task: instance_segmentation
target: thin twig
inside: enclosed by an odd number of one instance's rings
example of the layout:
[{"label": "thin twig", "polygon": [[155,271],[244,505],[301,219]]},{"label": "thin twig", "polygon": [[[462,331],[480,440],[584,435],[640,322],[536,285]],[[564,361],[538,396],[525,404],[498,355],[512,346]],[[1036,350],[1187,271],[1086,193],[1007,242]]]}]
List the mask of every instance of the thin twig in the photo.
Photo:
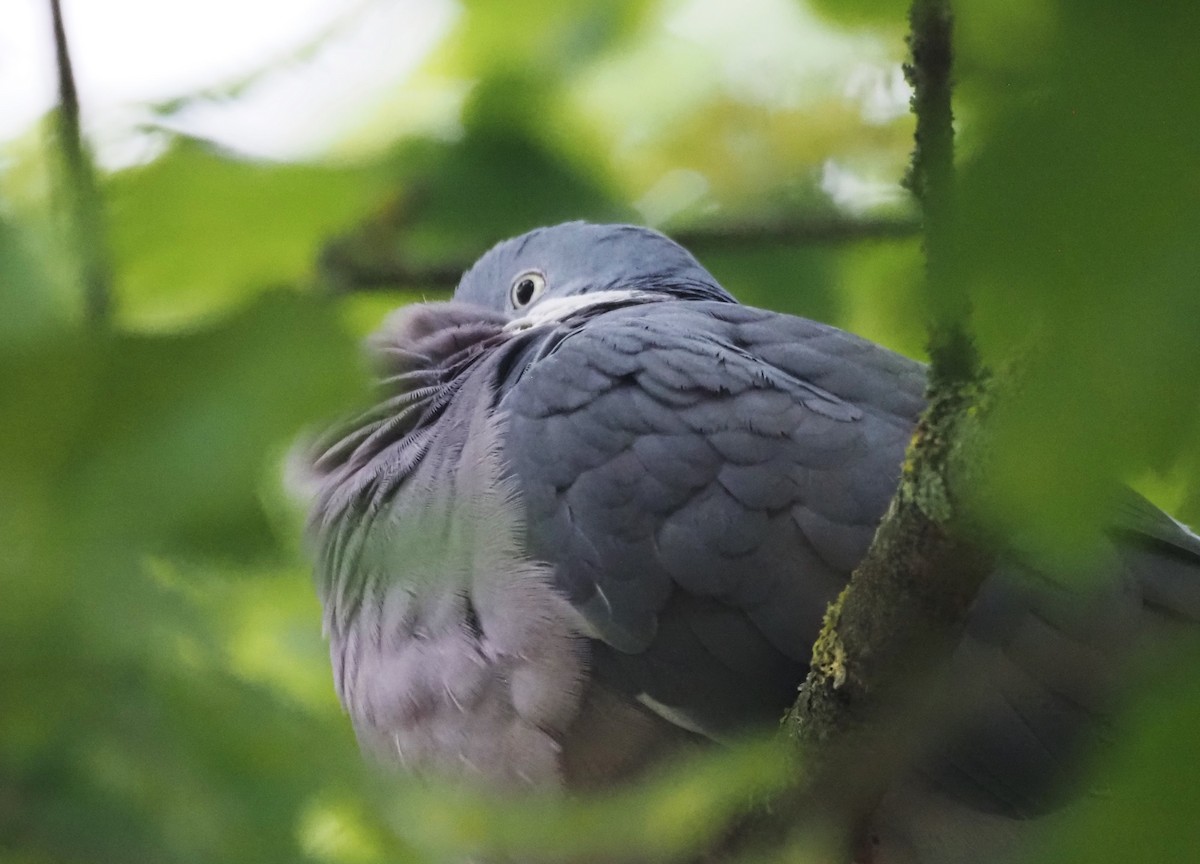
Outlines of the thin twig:
[{"label": "thin twig", "polygon": [[950,231],[955,215],[954,138],[951,97],[953,59],[952,32],[953,20],[948,0],[914,0],[910,13],[910,46],[912,62],[905,65],[905,76],[914,89],[912,107],[916,117],[915,144],[906,184],[922,205],[926,270],[925,285],[929,316],[929,349],[931,361],[931,379],[961,382],[973,379],[978,373],[979,360],[966,328],[970,312],[967,296],[954,281],[950,265]]},{"label": "thin twig", "polygon": [[50,0],[59,86],[58,137],[66,173],[71,227],[79,266],[79,275],[83,292],[86,321],[99,330],[107,325],[111,312],[110,271],[104,233],[101,201],[93,164],[82,138],[78,97],[61,9],[60,0]]},{"label": "thin twig", "polygon": [[[921,224],[912,218],[890,217],[855,219],[838,216],[817,216],[812,218],[757,224],[742,222],[716,224],[670,232],[673,239],[693,251],[755,249],[778,245],[827,245],[874,240],[901,239],[917,235],[921,230]],[[321,252],[321,270],[329,287],[336,293],[357,293],[416,286],[433,289],[452,290],[472,261],[466,257],[430,265],[411,265],[398,257],[387,257],[371,260],[355,254],[353,244],[343,239],[330,242]]]}]

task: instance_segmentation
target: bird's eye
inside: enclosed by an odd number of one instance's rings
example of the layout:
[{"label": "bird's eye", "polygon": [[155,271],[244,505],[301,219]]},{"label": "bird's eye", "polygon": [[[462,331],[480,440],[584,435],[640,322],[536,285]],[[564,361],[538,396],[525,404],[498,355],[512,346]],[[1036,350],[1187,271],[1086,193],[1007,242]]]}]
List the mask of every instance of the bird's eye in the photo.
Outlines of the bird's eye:
[{"label": "bird's eye", "polygon": [[543,293],[546,287],[545,277],[537,271],[528,271],[518,276],[513,282],[510,293],[510,298],[513,306],[518,309],[529,305]]}]

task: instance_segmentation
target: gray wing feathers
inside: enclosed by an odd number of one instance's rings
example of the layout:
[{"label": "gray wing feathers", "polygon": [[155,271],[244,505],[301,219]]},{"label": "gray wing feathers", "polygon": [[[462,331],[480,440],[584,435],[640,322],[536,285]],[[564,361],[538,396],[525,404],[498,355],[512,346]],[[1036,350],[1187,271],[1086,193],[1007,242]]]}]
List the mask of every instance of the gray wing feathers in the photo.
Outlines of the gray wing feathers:
[{"label": "gray wing feathers", "polygon": [[1200,624],[1200,537],[1140,496],[1124,489],[1117,500],[1114,532],[1125,541],[1120,548],[1127,565],[1138,577],[1146,604],[1151,611],[1167,618]]},{"label": "gray wing feathers", "polygon": [[[412,308],[391,321],[376,347],[391,394],[326,447],[313,466],[318,562],[338,689],[367,745],[407,762],[460,760],[462,772],[541,780],[624,751],[622,759],[677,739],[624,698],[635,695],[661,717],[714,738],[777,715],[801,681],[823,613],[860,559],[892,494],[911,428],[923,403],[924,367],[833,328],[726,302],[652,302],[609,310],[516,336],[502,330],[504,317],[455,304]],[[1095,564],[1099,575],[1052,579],[1012,559],[984,584],[953,665],[956,705],[920,770],[926,781],[985,812],[1011,817],[1033,816],[1054,806],[1077,769],[1078,755],[1103,736],[1122,667],[1147,620],[1200,622],[1200,538],[1135,495],[1118,501],[1111,554]],[[628,721],[640,730],[637,746],[622,751],[613,735]],[[584,687],[581,632],[591,636],[592,682]]]},{"label": "gray wing feathers", "polygon": [[1200,538],[1132,492],[1121,491],[1106,553],[1092,562],[1088,572],[1050,576],[1012,562],[988,579],[977,601],[956,658],[962,690],[963,717],[954,736],[930,760],[929,773],[939,785],[983,811],[1014,817],[1038,816],[1061,804],[1086,769],[1088,759],[1109,734],[1114,713],[1129,688],[1131,665],[1152,640],[1176,634],[1180,622],[1200,623]]},{"label": "gray wing feathers", "polygon": [[[720,726],[732,712],[722,703],[744,704],[745,675],[730,675],[733,691],[717,699],[713,674],[705,678],[705,658],[728,670],[753,665],[787,667],[793,687],[826,606],[864,550],[891,494],[923,386],[921,367],[831,328],[730,303],[657,303],[609,312],[546,338],[554,343],[511,382],[503,402],[511,430],[506,454],[525,491],[533,550],[556,561],[559,580],[602,640],[631,657],[618,664],[650,696],[687,688],[698,725]],[[717,626],[712,607],[700,608],[671,599],[679,592],[724,603],[730,619]],[[678,661],[672,686],[653,682],[649,670],[669,654]],[[858,397],[880,399],[880,405],[848,399],[829,384],[846,386]],[[839,369],[839,351],[863,381]],[[717,639],[716,631],[743,638]],[[685,642],[698,650],[688,659]]]},{"label": "gray wing feathers", "polygon": [[759,628],[735,607],[679,590],[671,595],[661,609],[655,640],[650,649],[635,656],[600,644],[594,652],[594,673],[603,680],[621,682],[649,707],[680,726],[716,739],[745,728],[747,717],[769,722],[780,717],[781,707],[789,703],[806,664],[788,659],[770,644]]},{"label": "gray wing feathers", "polygon": [[[801,677],[824,611],[864,552],[894,489],[908,436],[923,402],[924,368],[834,328],[744,307],[692,302],[618,310],[559,337],[517,381],[506,401],[513,433],[507,454],[525,485],[535,549],[559,562],[557,576],[606,645],[596,651],[597,670],[654,703],[664,715],[714,736],[780,709]],[[1013,560],[987,581],[956,659],[957,723],[941,732],[924,770],[938,785],[981,810],[1016,818],[1044,812],[1061,800],[1088,749],[1104,734],[1123,660],[1131,654],[1143,604],[1200,621],[1200,540],[1146,503],[1125,503],[1119,529],[1127,536],[1092,573],[1052,580]]]},{"label": "gray wing feathers", "polygon": [[1087,765],[1087,756],[1107,732],[1118,694],[1117,683],[1137,637],[1141,600],[1135,578],[1122,567],[1115,549],[1092,564],[1092,572],[1047,576],[1016,561],[1008,561],[984,584],[956,655],[951,679],[954,701],[925,769],[938,785],[980,810],[1020,819],[1045,813],[1061,803]]}]

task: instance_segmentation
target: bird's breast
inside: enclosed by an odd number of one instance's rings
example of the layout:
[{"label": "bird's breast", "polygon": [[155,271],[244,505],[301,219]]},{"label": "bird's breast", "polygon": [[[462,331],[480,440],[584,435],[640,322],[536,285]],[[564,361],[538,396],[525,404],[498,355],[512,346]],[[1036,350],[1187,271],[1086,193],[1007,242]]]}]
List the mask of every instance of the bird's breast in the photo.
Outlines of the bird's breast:
[{"label": "bird's breast", "polygon": [[502,420],[490,406],[488,362],[474,367],[429,428],[415,431],[428,437],[406,474],[393,479],[386,495],[375,493],[346,508],[322,536],[327,560],[326,618],[338,692],[365,746],[414,770],[452,776],[471,775],[494,781],[542,784],[559,777],[562,741],[579,712],[585,645],[571,606],[555,587],[550,565],[530,559],[524,552],[522,502],[501,461]]}]

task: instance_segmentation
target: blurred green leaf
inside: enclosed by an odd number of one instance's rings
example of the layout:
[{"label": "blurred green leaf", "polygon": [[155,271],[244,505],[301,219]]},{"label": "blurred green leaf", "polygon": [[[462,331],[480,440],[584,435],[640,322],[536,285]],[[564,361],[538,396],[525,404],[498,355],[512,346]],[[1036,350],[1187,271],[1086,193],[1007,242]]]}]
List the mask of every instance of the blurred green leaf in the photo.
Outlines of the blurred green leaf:
[{"label": "blurred green leaf", "polygon": [[190,334],[76,339],[55,346],[6,370],[3,413],[21,420],[6,429],[3,447],[17,473],[33,471],[53,490],[58,536],[95,553],[189,549],[218,555],[271,543],[258,494],[268,454],[306,423],[348,404],[359,386],[354,348],[322,304],[273,292],[223,324]]},{"label": "blurred green leaf", "polygon": [[814,9],[831,20],[847,25],[867,25],[897,27],[905,20],[911,3],[904,0],[809,0]]},{"label": "blurred green leaf", "polygon": [[843,311],[835,318],[853,332],[884,345],[907,356],[920,359],[925,356],[927,335],[922,314],[921,282],[925,270],[920,240],[909,240],[862,242],[846,250],[841,254],[838,291]]},{"label": "blurred green leaf", "polygon": [[599,221],[626,218],[629,211],[610,196],[599,179],[517,128],[484,118],[480,130],[471,127],[463,141],[451,144],[422,139],[406,143],[391,157],[400,181],[390,205],[377,211],[354,231],[339,237],[323,257],[323,278],[343,290],[359,281],[405,288],[420,287],[421,275],[447,262],[468,262],[490,245],[513,234],[541,225],[585,217]]},{"label": "blurred green leaf", "polygon": [[368,211],[391,191],[388,174],[376,166],[293,165],[246,161],[223,155],[202,142],[178,138],[167,153],[147,165],[121,171],[110,178],[105,186],[116,277],[117,307],[122,321],[143,329],[179,326],[244,302],[265,288],[307,282],[320,241]]},{"label": "blurred green leaf", "polygon": [[539,69],[547,76],[558,76],[593,58],[602,50],[615,48],[615,43],[635,30],[653,4],[640,0],[585,0],[567,5],[535,0],[470,0],[465,22],[445,49],[445,62],[476,71],[506,73],[526,69]]},{"label": "blurred green leaf", "polygon": [[1034,860],[1048,864],[1125,864],[1136,861],[1189,862],[1200,860],[1200,826],[1195,815],[1200,811],[1200,785],[1196,781],[1196,766],[1200,761],[1200,748],[1195,731],[1200,727],[1200,689],[1196,688],[1195,671],[1200,665],[1200,654],[1193,640],[1189,648],[1169,653],[1174,668],[1153,670],[1155,680],[1161,679],[1122,726],[1122,734],[1093,794],[1070,814],[1066,822]]},{"label": "blurred green leaf", "polygon": [[708,253],[702,248],[692,248],[694,253],[701,256],[707,268],[743,303],[775,309],[822,320],[831,320],[839,317],[838,298],[833,291],[837,254],[829,249],[779,246],[764,246],[738,250],[715,249]]},{"label": "blurred green leaf", "polygon": [[[1036,75],[1048,84],[1052,82],[1048,65],[1054,62],[1055,40],[1062,37],[1057,34],[1060,3],[1041,0],[1010,0],[1002,4],[984,0],[954,0],[955,61],[958,72],[957,107],[967,107],[969,119],[973,101],[985,99],[982,109],[987,111],[993,98],[1005,99],[1011,97],[1009,76],[1025,77],[1026,82]],[[969,123],[959,128],[969,145],[975,133]]]},{"label": "blurred green leaf", "polygon": [[1195,322],[1200,321],[1200,246],[1193,237],[1200,218],[1199,138],[1200,68],[1193,61],[1193,34],[1200,28],[1200,7],[1177,3],[1149,10],[1113,0],[1100,3],[1062,0],[1043,66],[1018,78],[1011,70],[979,90],[994,97],[978,114],[977,145],[962,172],[956,243],[961,280],[975,292],[982,345],[990,363],[1005,364],[1017,353],[1023,378],[1020,391],[998,406],[995,419],[1000,442],[997,487],[1004,509],[1027,513],[1030,525],[1079,535],[1098,522],[1105,484],[1148,466],[1166,467],[1198,439],[1200,404],[1193,382],[1200,376],[1200,348]]},{"label": "blurred green leaf", "polygon": [[444,258],[449,251],[477,250],[481,240],[492,242],[539,225],[589,216],[595,219],[614,218],[626,211],[605,192],[602,182],[518,130],[485,127],[478,135],[469,130],[466,139],[453,147],[418,142],[406,148],[400,159],[410,187],[421,200],[420,219],[396,238],[408,258]]},{"label": "blurred green leaf", "polygon": [[194,333],[154,336],[60,334],[20,353],[9,353],[0,369],[0,411],[7,419],[0,442],[0,473],[6,484],[0,507],[0,540],[8,552],[0,566],[0,622],[7,644],[0,661],[5,697],[0,723],[0,835],[53,860],[299,861],[296,818],[309,799],[359,763],[348,729],[335,715],[306,715],[228,674],[221,646],[197,605],[145,567],[149,552],[184,552],[194,559],[260,556],[275,545],[259,499],[263,472],[279,470],[268,458],[304,424],[343,407],[360,386],[356,352],[324,304],[276,292],[264,296],[228,320]]},{"label": "blurred green leaf", "polygon": [[395,813],[401,832],[435,861],[477,856],[502,856],[506,859],[560,860],[596,856],[603,860],[687,860],[723,834],[737,817],[751,811],[757,802],[778,791],[794,777],[798,767],[782,751],[783,744],[775,738],[740,741],[724,749],[691,754],[691,758],[661,768],[640,784],[572,799],[561,795],[501,797],[458,787],[435,786],[432,790],[411,789],[400,797]]},{"label": "blurred green leaf", "polygon": [[28,246],[25,234],[20,225],[0,217],[0,354],[33,345],[62,320],[63,311],[55,301],[51,277],[41,261]]}]

